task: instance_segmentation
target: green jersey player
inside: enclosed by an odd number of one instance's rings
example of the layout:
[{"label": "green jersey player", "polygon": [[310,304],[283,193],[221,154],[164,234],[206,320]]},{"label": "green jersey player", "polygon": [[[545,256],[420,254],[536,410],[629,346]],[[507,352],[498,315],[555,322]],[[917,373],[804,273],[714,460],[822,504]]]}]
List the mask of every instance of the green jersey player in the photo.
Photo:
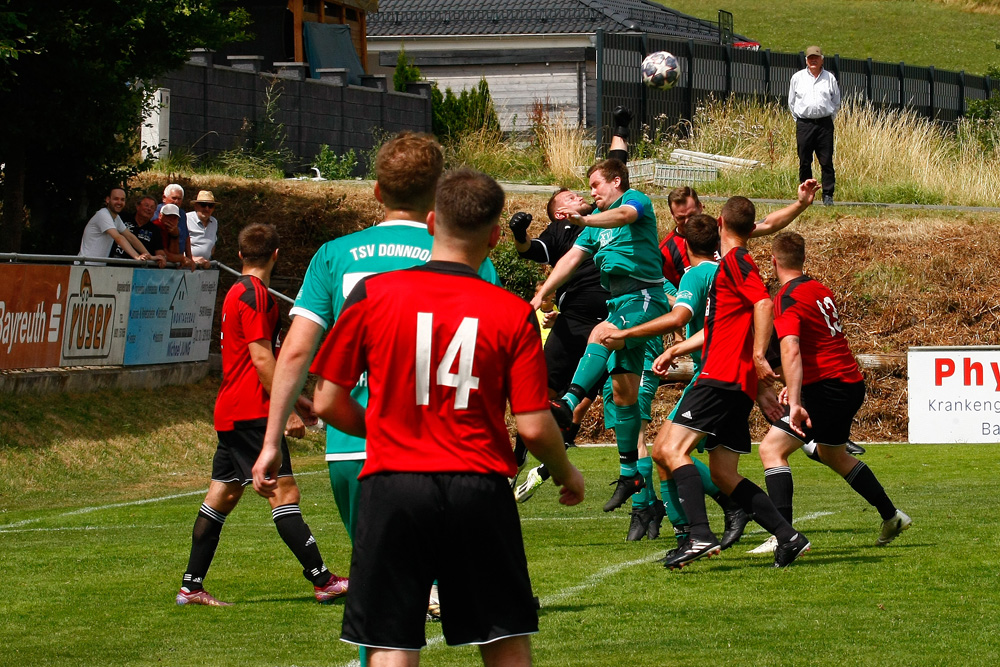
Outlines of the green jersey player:
[{"label": "green jersey player", "polygon": [[594,329],[569,389],[563,398],[553,400],[553,410],[563,428],[571,425],[573,409],[601,377],[610,363],[616,416],[615,430],[620,460],[620,474],[615,491],[603,509],[611,512],[647,485],[639,470],[638,441],[641,424],[638,398],[646,346],[644,339],[632,341],[613,352],[598,341],[599,333],[607,329],[623,329],[640,324],[666,313],[669,307],[663,289],[662,259],[658,249],[657,224],[651,201],[643,194],[629,188],[627,167],[618,160],[610,159],[596,163],[588,172],[591,194],[600,212],[588,215],[569,210],[563,212],[570,223],[586,227],[577,239],[573,248],[561,258],[531,303],[537,307],[543,297],[567,281],[582,262],[592,259],[600,270],[602,284],[611,294],[608,319]]}]

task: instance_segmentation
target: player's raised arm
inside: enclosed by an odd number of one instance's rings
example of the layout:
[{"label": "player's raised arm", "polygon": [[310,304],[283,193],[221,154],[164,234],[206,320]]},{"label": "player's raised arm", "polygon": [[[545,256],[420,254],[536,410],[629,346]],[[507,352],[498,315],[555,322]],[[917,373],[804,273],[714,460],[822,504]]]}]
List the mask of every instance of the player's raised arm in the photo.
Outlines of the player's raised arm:
[{"label": "player's raised arm", "polygon": [[591,256],[581,248],[574,246],[556,263],[545,282],[537,291],[531,302],[532,307],[536,310],[541,307],[541,303],[545,296],[553,292],[570,278],[583,261]]}]

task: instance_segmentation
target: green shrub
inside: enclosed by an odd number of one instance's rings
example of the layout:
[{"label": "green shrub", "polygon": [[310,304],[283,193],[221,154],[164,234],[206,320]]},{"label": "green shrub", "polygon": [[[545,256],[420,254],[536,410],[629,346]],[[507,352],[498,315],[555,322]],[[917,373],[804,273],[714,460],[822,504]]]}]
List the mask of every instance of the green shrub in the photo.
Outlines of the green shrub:
[{"label": "green shrub", "polygon": [[329,180],[344,180],[352,178],[358,161],[354,149],[350,149],[342,155],[337,155],[328,145],[323,144],[314,161],[314,165],[319,171],[321,176]]},{"label": "green shrub", "polygon": [[424,80],[420,70],[405,54],[405,49],[401,47],[397,58],[397,62],[393,77],[393,83],[394,89],[398,92],[406,92],[407,84]]},{"label": "green shrub", "polygon": [[443,94],[435,84],[432,88],[432,127],[434,133],[441,142],[452,140],[473,131],[491,130],[500,130],[499,122],[487,82],[483,77],[477,86],[463,91],[457,97],[448,87]]},{"label": "green shrub", "polygon": [[535,292],[537,282],[544,277],[539,264],[521,258],[513,244],[509,239],[504,238],[491,252],[490,257],[506,289],[511,292],[527,300],[531,299]]}]

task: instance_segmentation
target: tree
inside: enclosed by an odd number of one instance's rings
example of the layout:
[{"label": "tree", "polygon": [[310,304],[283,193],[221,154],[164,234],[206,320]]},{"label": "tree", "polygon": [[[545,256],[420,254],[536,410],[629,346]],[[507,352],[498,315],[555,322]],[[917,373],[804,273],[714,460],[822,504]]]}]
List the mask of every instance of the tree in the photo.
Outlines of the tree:
[{"label": "tree", "polygon": [[78,233],[77,222],[86,216],[87,195],[98,196],[113,184],[119,184],[140,168],[138,127],[151,95],[141,83],[183,65],[190,48],[219,46],[245,37],[246,11],[221,12],[217,0],[103,0],[34,2],[30,0],[8,0],[0,18],[0,57],[4,69],[0,81],[0,158],[3,165],[3,213],[0,222],[0,251],[20,251],[25,223],[24,208],[30,210],[31,245],[55,252],[74,247]]},{"label": "tree", "polygon": [[423,78],[420,70],[406,54],[402,45],[397,57],[397,63],[394,71],[393,80],[394,89],[398,92],[406,92],[408,83],[423,81]]}]

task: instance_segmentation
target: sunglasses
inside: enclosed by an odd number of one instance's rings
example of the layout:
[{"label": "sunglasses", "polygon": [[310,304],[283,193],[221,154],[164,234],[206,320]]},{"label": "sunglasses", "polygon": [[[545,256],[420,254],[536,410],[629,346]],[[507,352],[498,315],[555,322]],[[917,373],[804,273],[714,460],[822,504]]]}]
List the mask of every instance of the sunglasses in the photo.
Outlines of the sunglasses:
[{"label": "sunglasses", "polygon": [[209,203],[195,202],[196,207],[197,206],[202,207],[210,209],[214,209],[215,208],[215,204],[213,203]]}]

